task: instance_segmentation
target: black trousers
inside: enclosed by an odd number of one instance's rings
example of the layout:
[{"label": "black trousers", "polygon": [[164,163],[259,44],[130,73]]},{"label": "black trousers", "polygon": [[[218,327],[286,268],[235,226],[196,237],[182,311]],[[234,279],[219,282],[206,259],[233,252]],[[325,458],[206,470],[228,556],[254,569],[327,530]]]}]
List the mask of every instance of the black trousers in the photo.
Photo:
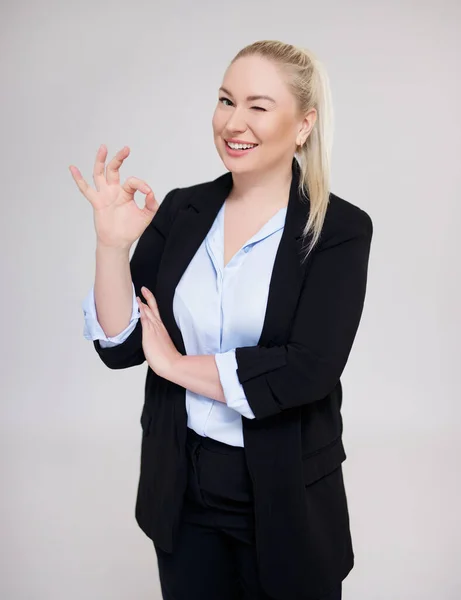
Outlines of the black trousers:
[{"label": "black trousers", "polygon": [[[219,442],[213,439],[200,436],[188,427],[187,444],[188,466],[188,485],[177,544],[173,553],[166,553],[155,545],[162,595],[164,600],[274,600],[262,590],[259,580],[255,548],[254,517],[251,481],[245,461],[244,449]],[[317,600],[341,600],[341,582],[336,591]]]}]

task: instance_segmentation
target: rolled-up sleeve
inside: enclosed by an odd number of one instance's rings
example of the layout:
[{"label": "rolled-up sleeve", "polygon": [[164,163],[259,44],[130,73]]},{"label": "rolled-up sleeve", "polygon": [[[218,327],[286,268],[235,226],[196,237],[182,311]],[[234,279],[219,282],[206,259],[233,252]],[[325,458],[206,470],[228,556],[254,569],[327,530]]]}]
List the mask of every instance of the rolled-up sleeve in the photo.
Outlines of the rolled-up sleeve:
[{"label": "rolled-up sleeve", "polygon": [[362,211],[362,218],[354,222],[354,228],[342,228],[339,234],[326,241],[314,257],[302,291],[293,322],[291,334],[286,344],[268,347],[261,345],[236,348],[235,354],[238,365],[237,376],[257,420],[272,416],[282,411],[320,400],[325,397],[335,388],[346,365],[360,322],[365,300],[369,257],[373,231],[373,224],[368,214]]},{"label": "rolled-up sleeve", "polygon": [[216,354],[215,359],[221,383],[226,401],[228,407],[236,411],[246,418],[254,419],[255,416],[247,401],[243,387],[239,381],[237,375],[237,363],[235,355],[235,349],[226,352]]},{"label": "rolled-up sleeve", "polygon": [[83,334],[86,339],[92,341],[99,340],[101,347],[106,348],[116,346],[123,343],[128,337],[134,329],[140,316],[139,312],[139,308],[137,304],[134,285],[132,283],[132,312],[128,326],[125,329],[115,336],[108,337],[98,321],[97,316],[94,295],[94,285],[90,290],[82,303],[82,307],[84,316],[84,330]]}]

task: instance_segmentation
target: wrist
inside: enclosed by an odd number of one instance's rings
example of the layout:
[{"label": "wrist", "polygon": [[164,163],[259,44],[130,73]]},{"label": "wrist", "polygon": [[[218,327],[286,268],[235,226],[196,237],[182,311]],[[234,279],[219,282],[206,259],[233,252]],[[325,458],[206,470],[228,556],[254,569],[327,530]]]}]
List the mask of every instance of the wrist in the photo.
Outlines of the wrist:
[{"label": "wrist", "polygon": [[180,380],[182,380],[181,373],[184,366],[184,356],[179,351],[177,354],[167,360],[162,368],[156,369],[157,374],[166,379],[174,383],[179,383]]},{"label": "wrist", "polygon": [[96,252],[100,254],[119,255],[129,255],[130,249],[132,244],[128,245],[120,245],[114,246],[106,244],[97,239],[96,248]]}]

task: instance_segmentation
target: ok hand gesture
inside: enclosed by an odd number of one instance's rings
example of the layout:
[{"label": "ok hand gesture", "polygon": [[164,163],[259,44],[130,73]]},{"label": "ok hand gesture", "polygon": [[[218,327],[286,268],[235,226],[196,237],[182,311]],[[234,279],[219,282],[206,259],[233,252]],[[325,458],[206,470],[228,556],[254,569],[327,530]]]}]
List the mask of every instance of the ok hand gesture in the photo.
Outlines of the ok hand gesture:
[{"label": "ok hand gesture", "polygon": [[[159,206],[151,189],[144,181],[135,177],[129,177],[124,183],[120,185],[120,168],[124,161],[128,157],[130,150],[127,146],[120,150],[108,164],[106,169],[107,149],[105,145],[101,145],[97,153],[93,174],[95,189],[86,182],[77,168],[71,164],[69,169],[79,189],[91,204],[94,210],[94,221],[98,243],[105,246],[120,248],[129,248],[141,235],[153,218]],[[133,199],[136,190],[146,194],[145,205],[141,210]]]}]

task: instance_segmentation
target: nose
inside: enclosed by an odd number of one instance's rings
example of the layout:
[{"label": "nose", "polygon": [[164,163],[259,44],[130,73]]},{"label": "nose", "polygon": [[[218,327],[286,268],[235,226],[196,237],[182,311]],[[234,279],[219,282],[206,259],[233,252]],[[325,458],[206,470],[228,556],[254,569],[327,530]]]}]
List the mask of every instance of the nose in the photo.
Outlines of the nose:
[{"label": "nose", "polygon": [[245,120],[242,113],[237,109],[235,109],[230,116],[227,121],[226,125],[226,129],[230,134],[234,134],[237,132],[241,133],[247,130],[247,126]]}]

